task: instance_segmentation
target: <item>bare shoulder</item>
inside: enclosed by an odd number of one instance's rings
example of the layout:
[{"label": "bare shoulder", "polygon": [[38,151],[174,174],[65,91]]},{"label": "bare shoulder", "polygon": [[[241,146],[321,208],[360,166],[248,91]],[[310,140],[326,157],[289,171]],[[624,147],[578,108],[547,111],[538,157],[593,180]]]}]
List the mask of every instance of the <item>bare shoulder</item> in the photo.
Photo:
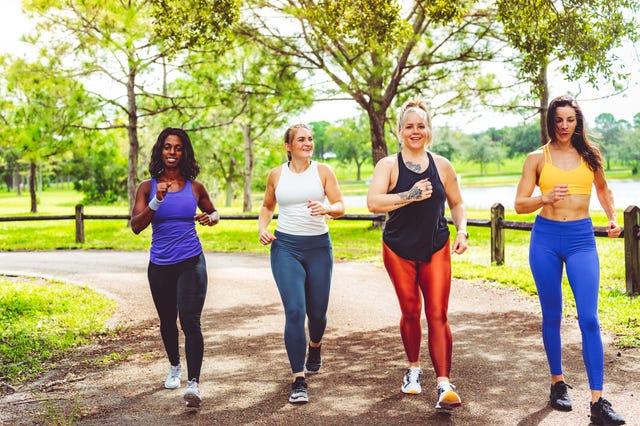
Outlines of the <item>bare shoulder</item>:
[{"label": "bare shoulder", "polygon": [[328,173],[333,174],[333,170],[331,166],[329,164],[325,163],[317,162],[317,165],[319,173],[326,174]]},{"label": "bare shoulder", "polygon": [[396,154],[392,154],[394,155],[389,155],[379,160],[375,167],[378,168],[392,169],[395,165],[397,167],[398,158]]}]

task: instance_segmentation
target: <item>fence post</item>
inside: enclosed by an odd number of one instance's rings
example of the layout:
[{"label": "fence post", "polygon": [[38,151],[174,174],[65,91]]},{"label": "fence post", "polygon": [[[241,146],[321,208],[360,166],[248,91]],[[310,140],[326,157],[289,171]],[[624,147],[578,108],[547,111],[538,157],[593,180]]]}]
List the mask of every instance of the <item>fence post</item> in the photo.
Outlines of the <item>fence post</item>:
[{"label": "fence post", "polygon": [[504,206],[499,203],[494,203],[491,208],[491,262],[499,265],[503,265],[505,260],[504,251],[505,246],[504,233],[504,229],[502,226],[502,222],[504,218]]},{"label": "fence post", "polygon": [[84,220],[83,207],[82,203],[75,206],[75,212],[76,234],[76,243],[85,243],[84,232]]},{"label": "fence post", "polygon": [[636,206],[628,206],[624,213],[624,234],[625,256],[626,286],[628,295],[633,296],[640,293],[640,208]]}]

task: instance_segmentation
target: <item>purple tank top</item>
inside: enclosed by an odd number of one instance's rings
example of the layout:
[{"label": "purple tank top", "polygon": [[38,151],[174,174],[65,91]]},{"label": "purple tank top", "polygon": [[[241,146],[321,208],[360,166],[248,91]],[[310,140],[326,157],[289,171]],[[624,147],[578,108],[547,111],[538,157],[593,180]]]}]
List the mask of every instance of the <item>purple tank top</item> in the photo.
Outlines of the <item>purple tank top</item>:
[{"label": "purple tank top", "polygon": [[[193,193],[191,180],[187,180],[184,188],[177,192],[168,192],[152,220],[152,240],[150,252],[150,261],[155,264],[162,265],[175,264],[200,254],[203,250],[196,231],[194,217],[196,213],[197,201]],[[152,186],[149,200],[156,196],[157,180],[152,177],[151,182]]]}]

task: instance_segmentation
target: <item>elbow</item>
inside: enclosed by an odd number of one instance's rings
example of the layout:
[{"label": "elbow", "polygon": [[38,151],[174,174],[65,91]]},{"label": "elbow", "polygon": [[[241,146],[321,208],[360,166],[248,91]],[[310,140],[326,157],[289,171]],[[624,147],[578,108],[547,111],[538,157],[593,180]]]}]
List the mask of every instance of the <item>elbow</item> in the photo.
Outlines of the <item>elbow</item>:
[{"label": "elbow", "polygon": [[527,213],[523,208],[522,204],[520,202],[516,201],[514,204],[514,209],[517,214],[522,214]]}]

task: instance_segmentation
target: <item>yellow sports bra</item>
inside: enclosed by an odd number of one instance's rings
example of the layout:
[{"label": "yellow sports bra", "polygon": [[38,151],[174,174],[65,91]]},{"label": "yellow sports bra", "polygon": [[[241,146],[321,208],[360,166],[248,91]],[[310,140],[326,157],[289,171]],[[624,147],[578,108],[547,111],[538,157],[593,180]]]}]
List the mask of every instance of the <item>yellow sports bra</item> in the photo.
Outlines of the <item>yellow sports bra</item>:
[{"label": "yellow sports bra", "polygon": [[564,183],[568,184],[568,194],[574,194],[591,195],[594,178],[594,174],[582,157],[579,166],[571,170],[564,170],[557,167],[552,164],[552,160],[548,144],[543,146],[543,151],[545,159],[545,163],[542,169],[538,180],[538,184],[542,194],[546,194],[552,191],[555,185]]}]

